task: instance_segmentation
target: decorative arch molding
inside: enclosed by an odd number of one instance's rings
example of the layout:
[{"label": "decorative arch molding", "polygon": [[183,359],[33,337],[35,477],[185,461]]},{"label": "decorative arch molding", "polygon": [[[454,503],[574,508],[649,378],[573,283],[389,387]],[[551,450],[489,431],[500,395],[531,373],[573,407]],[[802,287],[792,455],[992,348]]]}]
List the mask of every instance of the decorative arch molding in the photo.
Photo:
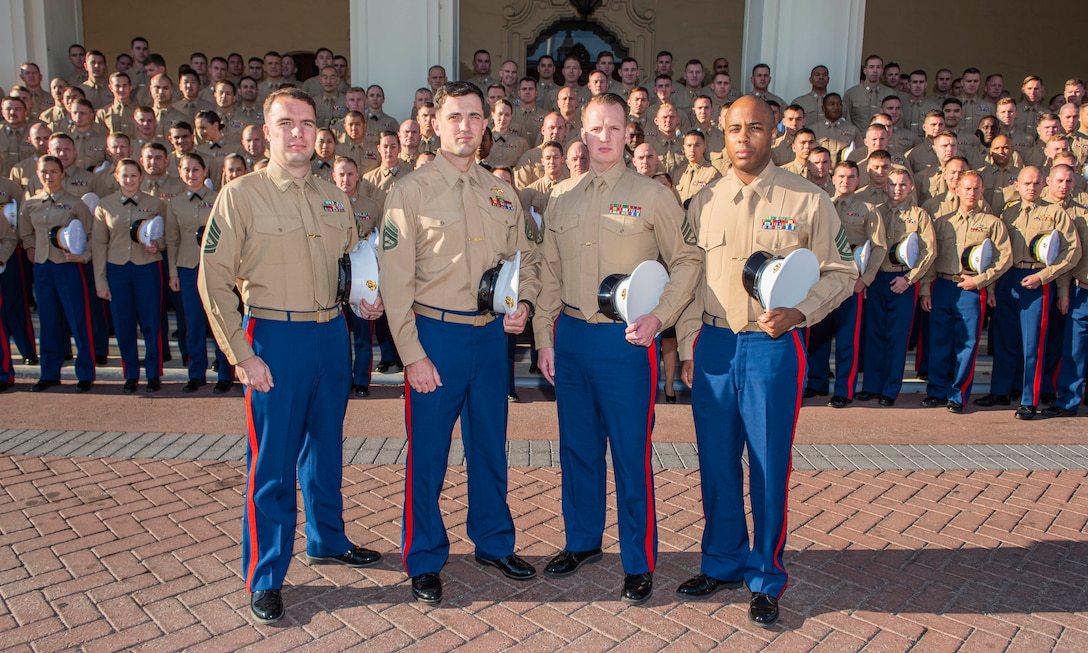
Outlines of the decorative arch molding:
[{"label": "decorative arch molding", "polygon": [[[578,12],[569,0],[519,0],[506,5],[502,9],[506,39],[502,44],[501,58],[518,62],[520,72],[526,70],[526,48],[535,41],[539,34],[560,19],[580,19]],[[614,33],[627,47],[631,56],[637,59],[642,70],[651,70],[654,63],[654,45],[655,35],[652,26],[656,13],[645,0],[620,0],[605,2],[586,19],[597,22]]]}]

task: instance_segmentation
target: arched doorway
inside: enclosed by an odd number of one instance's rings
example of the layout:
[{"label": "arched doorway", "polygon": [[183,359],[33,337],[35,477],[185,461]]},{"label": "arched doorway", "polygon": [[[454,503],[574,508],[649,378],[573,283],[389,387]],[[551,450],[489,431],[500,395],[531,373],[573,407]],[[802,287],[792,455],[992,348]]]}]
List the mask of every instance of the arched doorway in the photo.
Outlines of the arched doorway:
[{"label": "arched doorway", "polygon": [[[585,84],[599,54],[606,51],[611,52],[617,64],[629,55],[629,51],[619,38],[606,27],[590,19],[564,18],[555,21],[548,27],[541,31],[535,40],[525,46],[526,70],[530,75],[537,76],[536,68],[540,58],[546,55],[550,56],[556,61],[558,78],[564,60],[570,55],[576,56],[581,62],[583,73],[578,83]],[[561,77],[554,81],[562,83]]]}]

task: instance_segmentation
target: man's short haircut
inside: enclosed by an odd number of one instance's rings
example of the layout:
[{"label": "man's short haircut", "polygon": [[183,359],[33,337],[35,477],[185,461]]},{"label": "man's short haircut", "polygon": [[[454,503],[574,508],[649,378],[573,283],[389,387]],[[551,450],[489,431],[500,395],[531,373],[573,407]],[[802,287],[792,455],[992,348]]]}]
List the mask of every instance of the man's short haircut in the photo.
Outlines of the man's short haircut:
[{"label": "man's short haircut", "polygon": [[892,159],[891,155],[889,151],[885,149],[877,149],[870,153],[868,157],[870,161],[874,160],[891,161]]},{"label": "man's short haircut", "polygon": [[917,69],[909,73],[908,78],[920,75],[925,79],[928,79],[928,76],[925,70]]},{"label": "man's short haircut", "polygon": [[607,92],[591,98],[583,107],[581,113],[581,118],[584,123],[587,110],[592,106],[602,105],[603,106],[619,106],[623,112],[625,119],[629,112],[629,108],[627,102],[620,96],[614,93]]},{"label": "man's short haircut", "polygon": [[[443,105],[448,97],[464,97],[472,95],[478,97],[486,115],[487,107],[487,103],[483,93],[476,85],[469,82],[461,81],[448,82],[438,88],[434,95],[434,103],[436,110],[440,111]],[[483,52],[488,52],[485,50],[481,50],[476,53]]]},{"label": "man's short haircut", "polygon": [[302,90],[295,87],[281,87],[269,95],[265,100],[263,107],[264,115],[268,116],[273,103],[279,98],[301,100],[307,103],[316,114],[316,105],[314,100],[311,95]]},{"label": "man's short haircut", "polygon": [[965,76],[968,74],[979,74],[981,77],[981,71],[974,67],[969,67],[964,70],[961,76]]},{"label": "man's short haircut", "polygon": [[563,153],[563,147],[561,143],[555,140],[547,140],[540,146],[542,151],[549,148],[555,148],[560,150],[561,156]]},{"label": "man's short haircut", "polygon": [[942,103],[942,109],[949,105],[956,105],[962,108],[963,104],[962,101],[954,97],[950,97],[945,99]]},{"label": "man's short haircut", "polygon": [[169,126],[169,130],[177,129],[179,130],[188,131],[191,135],[194,130],[192,126],[189,122],[181,120],[172,122]]},{"label": "man's short haircut", "polygon": [[149,43],[147,39],[145,37],[139,36],[135,36],[137,37],[132,38],[130,42],[130,47],[134,45],[135,45],[136,42],[144,42],[145,44]]},{"label": "man's short haircut", "polygon": [[685,140],[689,136],[698,136],[705,144],[705,134],[701,130],[697,129],[691,129],[684,134]]}]

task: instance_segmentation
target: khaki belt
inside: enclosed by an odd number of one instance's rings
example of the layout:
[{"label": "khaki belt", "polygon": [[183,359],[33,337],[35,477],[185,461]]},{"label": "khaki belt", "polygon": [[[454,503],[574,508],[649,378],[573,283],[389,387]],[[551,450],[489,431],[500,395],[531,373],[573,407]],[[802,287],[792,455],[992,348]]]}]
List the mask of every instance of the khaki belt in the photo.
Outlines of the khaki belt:
[{"label": "khaki belt", "polygon": [[602,314],[595,314],[588,319],[585,318],[579,309],[570,306],[564,305],[562,309],[563,314],[568,316],[590,324],[611,324],[622,323],[622,320],[612,320]]},{"label": "khaki belt", "polygon": [[881,270],[888,272],[906,272],[912,269],[905,265],[894,265],[888,264]]},{"label": "khaki belt", "polygon": [[954,274],[938,273],[937,276],[942,279],[948,280],[957,283],[963,281],[963,276],[958,274],[952,275]]},{"label": "khaki belt", "polygon": [[341,315],[341,309],[337,307],[312,311],[292,311],[251,307],[247,307],[247,313],[253,318],[287,322],[309,322],[326,323]]},{"label": "khaki belt", "polygon": [[1083,289],[1088,290],[1088,282],[1079,280],[1074,280],[1077,287]]},{"label": "khaki belt", "polygon": [[480,314],[472,315],[448,311],[424,305],[417,302],[413,304],[413,310],[417,315],[443,322],[472,326],[476,327],[485,326],[494,320],[496,316],[489,314]]},{"label": "khaki belt", "polygon": [[1040,263],[1036,262],[1026,262],[1022,263],[1014,263],[1012,267],[1019,269],[1025,269],[1040,270],[1046,268],[1045,264]]},{"label": "khaki belt", "polygon": [[[732,330],[726,319],[722,317],[718,317],[704,312],[702,316],[702,320],[705,325]],[[760,332],[762,331],[756,322],[748,322],[742,332]]]}]

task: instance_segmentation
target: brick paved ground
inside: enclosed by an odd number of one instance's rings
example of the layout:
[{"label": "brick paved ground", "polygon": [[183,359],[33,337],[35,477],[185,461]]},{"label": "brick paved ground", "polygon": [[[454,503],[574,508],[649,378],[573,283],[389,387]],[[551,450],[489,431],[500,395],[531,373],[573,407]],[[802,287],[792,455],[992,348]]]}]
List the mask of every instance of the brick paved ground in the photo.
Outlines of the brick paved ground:
[{"label": "brick paved ground", "polygon": [[[516,583],[475,565],[464,532],[466,486],[463,467],[451,467],[443,500],[454,551],[444,572],[446,600],[435,608],[413,602],[398,558],[403,470],[397,465],[346,465],[344,487],[349,535],[360,544],[381,550],[387,557],[377,569],[309,568],[302,560],[301,526],[285,593],[289,616],[277,626],[253,626],[239,573],[242,466],[239,462],[3,455],[0,461],[0,646],[7,650],[247,650],[527,650],[672,650],[887,651],[1088,651],[1088,484],[1085,471],[797,471],[792,478],[788,564],[792,574],[781,627],[765,633],[746,624],[746,592],[722,593],[713,601],[690,603],[677,600],[672,590],[698,569],[701,522],[697,469],[663,469],[656,474],[661,547],[656,592],[648,607],[626,607],[617,600],[621,577],[614,520],[608,525],[605,560],[570,579]],[[562,543],[557,467],[513,467],[509,491],[523,555],[539,567]]]}]

